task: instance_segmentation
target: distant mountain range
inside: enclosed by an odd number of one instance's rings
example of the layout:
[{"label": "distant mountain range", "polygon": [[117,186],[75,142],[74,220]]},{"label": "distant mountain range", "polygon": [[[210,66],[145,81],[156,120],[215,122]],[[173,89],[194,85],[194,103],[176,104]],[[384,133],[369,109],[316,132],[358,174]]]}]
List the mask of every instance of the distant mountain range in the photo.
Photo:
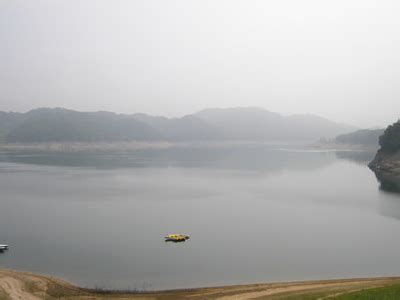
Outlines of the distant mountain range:
[{"label": "distant mountain range", "polygon": [[125,141],[192,141],[312,141],[322,138],[332,138],[338,135],[353,131],[357,128],[347,125],[341,124],[313,115],[303,115],[283,116],[261,108],[245,107],[217,109],[208,109],[179,118],[170,118],[155,116],[139,113],[130,115],[107,112],[81,112],[60,108],[39,108],[26,113],[0,112],[0,142],[15,143],[70,142],[102,142]]}]

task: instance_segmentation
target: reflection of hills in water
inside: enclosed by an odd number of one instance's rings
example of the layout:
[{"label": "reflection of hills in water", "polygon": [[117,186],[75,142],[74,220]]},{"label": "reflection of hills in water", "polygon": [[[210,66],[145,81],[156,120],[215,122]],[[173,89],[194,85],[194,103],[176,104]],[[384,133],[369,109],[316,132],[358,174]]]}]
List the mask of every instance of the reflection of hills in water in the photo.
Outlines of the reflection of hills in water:
[{"label": "reflection of hills in water", "polygon": [[5,162],[58,166],[108,168],[161,168],[172,167],[195,168],[208,168],[274,172],[285,169],[296,170],[309,170],[319,168],[328,165],[337,159],[333,153],[325,152],[289,151],[291,150],[282,151],[275,147],[267,145],[247,145],[245,146],[207,147],[174,147],[166,149],[155,149],[137,150],[129,152],[113,153],[28,153],[24,152],[14,153],[4,153],[0,154],[0,161]]},{"label": "reflection of hills in water", "polygon": [[[382,215],[393,218],[400,219],[400,176],[395,176],[392,174],[387,173],[378,171],[371,171],[371,173],[374,172],[377,179],[380,185],[379,188],[383,197],[379,196],[379,205]],[[358,151],[341,151],[336,153],[337,158],[341,159],[350,160],[357,163],[365,165],[372,161],[375,156],[376,152]]]},{"label": "reflection of hills in water", "polygon": [[398,176],[388,173],[379,171],[375,171],[376,178],[377,178],[380,184],[380,188],[382,191],[394,193],[400,193],[400,176],[396,175]]},{"label": "reflection of hills in water", "polygon": [[[376,153],[359,151],[339,151],[335,152],[327,151],[302,151],[295,148],[286,147],[283,151],[280,146],[262,145],[233,145],[216,147],[174,147],[166,149],[155,149],[137,150],[129,152],[114,152],[72,153],[38,152],[0,153],[0,162],[54,166],[77,167],[107,169],[132,168],[166,168],[170,167],[181,168],[195,168],[240,171],[249,171],[267,173],[275,173],[286,170],[293,171],[310,171],[326,167],[338,160],[345,160],[366,166],[371,161]],[[386,216],[400,219],[400,178],[386,173],[374,173],[380,183],[379,204],[381,213]]]},{"label": "reflection of hills in water", "polygon": [[[396,193],[400,193],[400,177],[390,173],[377,170],[375,171],[371,171],[375,173],[376,177],[380,184],[380,190],[387,192]],[[361,151],[337,151],[336,154],[337,158],[342,159],[348,160],[365,165],[369,164],[374,158],[377,152]]]},{"label": "reflection of hills in water", "polygon": [[374,156],[375,156],[376,152],[366,151],[339,151],[335,152],[337,158],[342,159],[348,160],[361,164],[366,165],[373,160]]},{"label": "reflection of hills in water", "polygon": [[383,215],[394,218],[400,219],[400,176],[395,176],[388,174],[383,173],[375,172],[375,174],[380,184],[380,191],[385,196],[380,198],[379,204],[380,210]]}]

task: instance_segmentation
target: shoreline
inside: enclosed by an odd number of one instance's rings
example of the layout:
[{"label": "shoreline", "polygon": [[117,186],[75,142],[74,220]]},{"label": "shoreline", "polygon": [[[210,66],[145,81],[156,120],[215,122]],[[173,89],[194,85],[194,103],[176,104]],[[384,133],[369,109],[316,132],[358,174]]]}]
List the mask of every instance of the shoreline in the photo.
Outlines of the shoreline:
[{"label": "shoreline", "polygon": [[329,297],[373,289],[378,289],[393,286],[400,286],[400,277],[384,277],[341,279],[317,280],[286,282],[258,283],[250,284],[195,288],[153,291],[142,291],[132,290],[128,291],[120,290],[112,290],[92,289],[76,286],[62,279],[35,273],[11,270],[9,269],[0,269],[0,299],[25,299],[29,300],[66,298],[71,299],[251,299],[256,298],[269,299],[277,296],[281,299],[289,298],[299,296],[306,296],[313,300],[313,295],[322,299],[320,296]]},{"label": "shoreline", "polygon": [[326,151],[339,152],[344,151],[367,152],[376,152],[379,147],[374,145],[345,144],[333,143],[313,143],[305,141],[272,141],[268,142],[264,141],[234,141],[228,140],[226,141],[200,141],[184,142],[156,141],[96,142],[58,142],[36,143],[0,143],[0,152],[27,152],[50,153],[79,153],[114,152],[125,152],[141,150],[180,148],[218,148],[242,146],[255,146],[253,145],[279,147],[286,146],[290,149],[294,150],[299,149],[305,151]]}]

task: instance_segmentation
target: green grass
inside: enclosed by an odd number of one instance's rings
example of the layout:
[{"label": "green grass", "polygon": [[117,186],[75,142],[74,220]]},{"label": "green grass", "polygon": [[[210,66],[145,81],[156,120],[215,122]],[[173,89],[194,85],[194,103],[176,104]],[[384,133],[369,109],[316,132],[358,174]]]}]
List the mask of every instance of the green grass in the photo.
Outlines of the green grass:
[{"label": "green grass", "polygon": [[[336,288],[331,288],[327,289],[323,288],[309,291],[297,292],[293,294],[291,292],[282,294],[256,298],[258,300],[268,299],[273,300],[315,300],[319,299],[334,300],[400,300],[400,284],[393,284],[384,287],[380,287],[372,288],[365,287],[361,290],[352,292],[348,290],[352,290],[357,289],[357,286],[347,287],[344,289],[340,287]],[[332,296],[336,294],[338,296]]]},{"label": "green grass", "polygon": [[338,300],[396,300],[400,299],[400,283],[395,285],[391,285],[384,287],[379,288],[367,289],[355,292],[345,294],[332,298]]}]

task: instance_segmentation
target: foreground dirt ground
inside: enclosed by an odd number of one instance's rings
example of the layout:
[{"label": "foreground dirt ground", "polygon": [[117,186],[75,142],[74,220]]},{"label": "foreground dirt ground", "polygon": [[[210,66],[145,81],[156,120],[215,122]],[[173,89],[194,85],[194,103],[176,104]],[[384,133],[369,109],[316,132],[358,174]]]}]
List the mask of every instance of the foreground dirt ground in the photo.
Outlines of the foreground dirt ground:
[{"label": "foreground dirt ground", "polygon": [[110,293],[85,289],[77,287],[60,279],[25,272],[21,272],[10,270],[0,269],[0,299],[22,299],[26,300],[49,299],[141,299],[145,300],[156,299],[190,299],[194,300],[205,299],[294,299],[332,299],[338,296],[351,292],[380,287],[396,284],[400,284],[400,277],[357,279],[314,281],[279,283],[244,285],[169,291],[159,292],[137,293],[131,293],[127,294],[115,292]]}]

